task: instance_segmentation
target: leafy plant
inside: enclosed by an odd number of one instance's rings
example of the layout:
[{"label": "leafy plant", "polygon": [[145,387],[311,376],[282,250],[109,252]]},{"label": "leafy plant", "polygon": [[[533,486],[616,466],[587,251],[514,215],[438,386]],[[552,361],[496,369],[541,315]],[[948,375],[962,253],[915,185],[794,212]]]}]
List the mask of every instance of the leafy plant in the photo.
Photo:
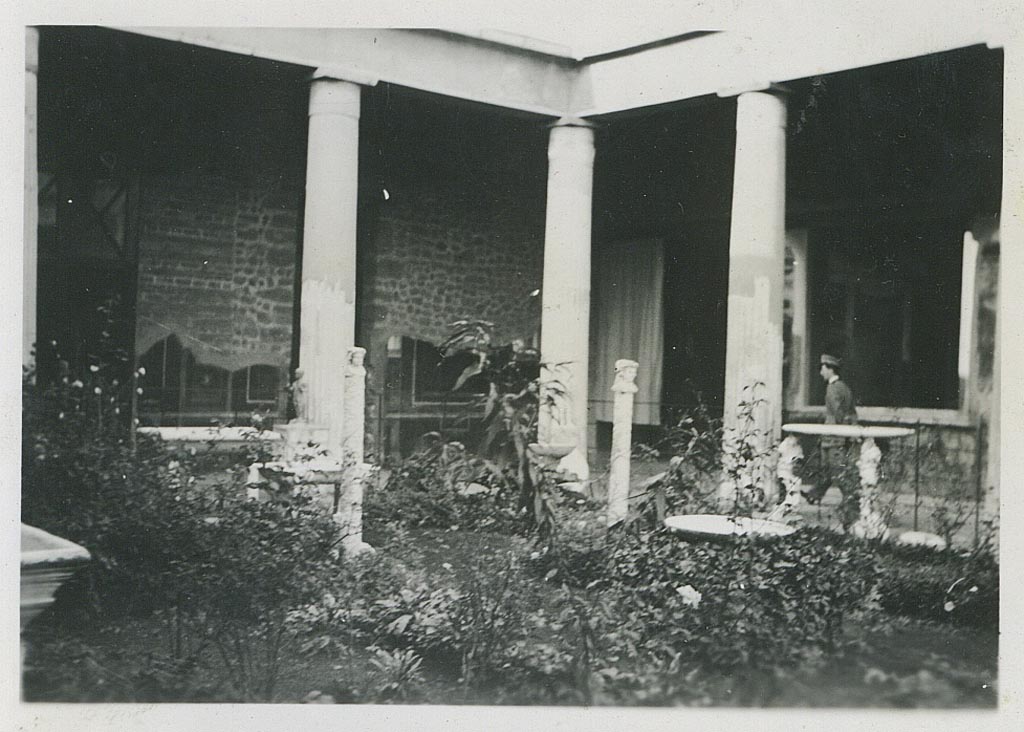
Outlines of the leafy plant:
[{"label": "leafy plant", "polygon": [[469,454],[461,444],[437,442],[389,469],[384,480],[367,486],[362,510],[368,522],[395,521],[410,527],[433,527],[447,529],[455,527],[470,527],[478,531],[494,530],[510,532],[518,530],[522,524],[516,485],[508,470],[503,470],[492,462]]},{"label": "leafy plant", "polygon": [[881,547],[882,586],[881,605],[889,613],[960,625],[987,628],[998,628],[999,612],[999,567],[995,558],[983,548],[962,554],[951,550],[942,551],[925,547]]},{"label": "leafy plant", "polygon": [[531,464],[527,446],[537,441],[538,421],[541,409],[564,403],[566,396],[564,387],[558,379],[550,378],[541,383],[541,368],[556,371],[562,364],[542,364],[539,352],[519,339],[501,347],[494,343],[494,323],[481,320],[460,320],[451,325],[452,332],[440,347],[444,359],[468,355],[473,359],[456,381],[453,392],[471,379],[483,380],[487,385],[487,393],[478,400],[474,406],[483,410],[481,437],[475,449],[478,454],[495,459],[500,465],[514,465],[515,479],[520,489],[519,508],[525,510],[529,517],[536,518],[538,508],[537,489],[540,477]]},{"label": "leafy plant", "polygon": [[376,701],[404,701],[410,697],[423,682],[422,659],[415,651],[406,649],[387,650],[379,648],[372,648],[374,655],[371,662],[375,670],[375,678],[372,685],[375,692]]},{"label": "leafy plant", "polygon": [[676,653],[682,654],[680,664],[692,663],[719,670],[786,667],[842,650],[842,620],[863,606],[879,578],[870,549],[852,538],[808,530],[773,540],[739,538],[721,543],[686,543],[665,530],[618,533],[605,542],[604,549],[589,550],[587,562],[564,563],[557,567],[564,583],[603,594],[624,618],[633,616],[639,644],[648,644],[667,664]]}]

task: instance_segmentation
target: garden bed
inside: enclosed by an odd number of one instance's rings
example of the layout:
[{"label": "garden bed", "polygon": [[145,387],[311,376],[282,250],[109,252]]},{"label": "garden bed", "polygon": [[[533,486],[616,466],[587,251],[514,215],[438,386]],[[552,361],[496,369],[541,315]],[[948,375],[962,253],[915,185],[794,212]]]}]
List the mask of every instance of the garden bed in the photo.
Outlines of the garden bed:
[{"label": "garden bed", "polygon": [[[785,537],[734,536],[719,542],[686,541],[663,528],[650,501],[637,500],[627,521],[607,531],[603,505],[559,490],[557,476],[523,473],[523,466],[472,455],[462,445],[440,444],[384,472],[367,486],[364,502],[365,538],[378,549],[374,556],[346,556],[336,523],[308,498],[283,489],[266,502],[245,501],[243,465],[263,459],[261,444],[248,445],[245,457],[174,450],[126,430],[123,404],[105,394],[119,383],[98,369],[86,381],[43,390],[25,384],[22,520],[83,545],[95,560],[59,591],[54,605],[29,625],[24,694],[29,701],[184,701],[595,705],[985,707],[994,706],[999,567],[989,555],[881,547],[812,526]],[[690,444],[666,485],[666,505],[671,513],[708,513],[707,477],[720,442],[713,434]]]},{"label": "garden bed", "polygon": [[[860,646],[842,657],[805,670],[797,668],[781,674],[769,669],[752,673],[707,674],[701,681],[706,703],[729,706],[990,708],[995,706],[997,632],[990,628],[956,628],[923,620],[902,619],[881,630],[865,623],[847,622],[844,635],[860,640]],[[44,614],[32,628],[25,687],[27,701],[234,701],[231,689],[223,684],[223,671],[212,656],[193,669],[176,668],[168,658],[166,628],[158,618],[131,618],[89,631],[63,622],[59,611]],[[530,560],[527,540],[503,534],[418,528],[391,537],[390,554],[436,590],[461,588],[482,563],[496,565],[510,554]],[[274,701],[295,702],[311,699],[340,702],[389,701],[366,693],[361,684],[376,673],[374,653],[356,643],[343,654],[327,650],[304,652],[292,648],[283,660]],[[420,679],[401,699],[410,703],[529,703],[529,686],[512,695],[488,685],[469,689],[459,682],[458,669],[426,663]],[[558,585],[534,579],[539,606],[555,614]],[[679,703],[694,703],[684,694]],[[538,645],[549,639],[536,637]]]}]

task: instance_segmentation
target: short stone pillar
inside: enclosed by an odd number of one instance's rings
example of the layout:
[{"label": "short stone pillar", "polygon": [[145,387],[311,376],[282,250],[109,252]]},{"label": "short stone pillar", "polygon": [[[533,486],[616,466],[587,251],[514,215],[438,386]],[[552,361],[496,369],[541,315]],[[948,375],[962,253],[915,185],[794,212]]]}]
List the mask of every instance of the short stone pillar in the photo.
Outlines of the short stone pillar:
[{"label": "short stone pillar", "polygon": [[367,371],[364,364],[366,351],[363,347],[350,347],[348,351],[344,387],[344,433],[343,444],[344,454],[360,464],[364,461],[365,427],[365,386]]},{"label": "short stone pillar", "polygon": [[346,470],[340,498],[334,518],[344,533],[343,544],[348,551],[361,552],[372,548],[362,540],[362,507],[364,484],[370,469],[364,462],[365,422],[365,391],[366,369],[364,365],[366,350],[360,347],[353,347],[348,350],[348,358],[344,379],[344,397],[345,413],[343,451]]},{"label": "short stone pillar", "polygon": [[612,446],[608,490],[607,526],[612,526],[626,519],[628,512],[628,502],[630,483],[631,440],[634,397],[638,390],[635,380],[637,375],[638,362],[626,359],[620,359],[615,362],[615,379],[610,391],[614,392]]},{"label": "short stone pillar", "polygon": [[790,434],[780,443],[777,470],[777,476],[785,491],[785,495],[779,509],[773,512],[773,518],[776,513],[785,513],[794,509],[800,505],[802,496],[802,482],[795,470],[804,457],[802,448],[798,438]]},{"label": "short stone pillar", "polygon": [[852,527],[850,532],[859,537],[871,539],[884,537],[887,533],[887,526],[880,509],[878,488],[879,476],[879,465],[882,457],[881,452],[873,438],[869,437],[862,440],[860,447],[860,456],[857,462],[860,480],[859,517]]}]

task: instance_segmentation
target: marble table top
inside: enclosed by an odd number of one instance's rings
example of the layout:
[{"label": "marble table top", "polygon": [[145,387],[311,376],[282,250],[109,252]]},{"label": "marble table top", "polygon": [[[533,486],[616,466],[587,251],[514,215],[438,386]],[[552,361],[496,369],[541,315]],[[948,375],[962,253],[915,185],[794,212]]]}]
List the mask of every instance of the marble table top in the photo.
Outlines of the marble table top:
[{"label": "marble table top", "polygon": [[906,437],[914,434],[914,429],[903,427],[809,423],[789,423],[781,426],[784,433],[824,436],[844,437],[857,439]]}]

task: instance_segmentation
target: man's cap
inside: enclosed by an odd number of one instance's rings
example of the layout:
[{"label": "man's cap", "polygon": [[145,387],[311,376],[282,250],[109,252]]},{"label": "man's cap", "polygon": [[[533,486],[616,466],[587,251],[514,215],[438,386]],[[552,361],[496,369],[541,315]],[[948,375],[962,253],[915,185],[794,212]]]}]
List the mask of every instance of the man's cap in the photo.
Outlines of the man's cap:
[{"label": "man's cap", "polygon": [[820,361],[821,364],[836,368],[841,368],[842,362],[840,358],[830,354],[821,354]]}]

